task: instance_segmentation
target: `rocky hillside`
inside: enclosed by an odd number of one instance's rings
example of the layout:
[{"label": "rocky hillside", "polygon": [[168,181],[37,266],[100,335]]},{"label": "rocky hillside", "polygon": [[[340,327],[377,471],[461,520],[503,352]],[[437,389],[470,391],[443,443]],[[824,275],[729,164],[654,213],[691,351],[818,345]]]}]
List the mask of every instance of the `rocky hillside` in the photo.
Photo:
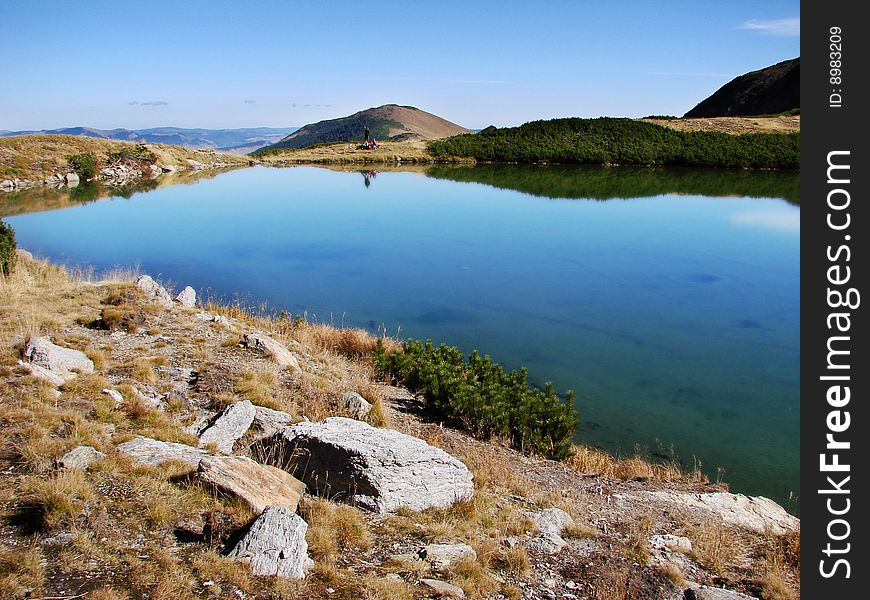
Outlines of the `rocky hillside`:
[{"label": "rocky hillside", "polygon": [[101,280],[83,280],[19,251],[16,271],[0,280],[0,423],[0,598],[280,598],[402,599],[444,597],[535,599],[786,599],[799,597],[799,522],[770,500],[735,495],[669,465],[653,465],[637,457],[619,460],[579,445],[564,464],[526,455],[495,442],[479,441],[454,428],[410,391],[376,380],[370,356],[376,340],[360,330],[342,330],[291,318],[258,319],[237,308],[201,304],[191,287],[174,294],[147,276],[121,272]]},{"label": "rocky hillside", "polygon": [[706,117],[769,115],[800,109],[800,57],[781,62],[769,67],[741,75],[723,86],[684,115],[685,118]]},{"label": "rocky hillside", "polygon": [[121,127],[109,130],[89,127],[70,127],[49,130],[7,131],[0,131],[0,137],[30,134],[71,135],[121,141],[185,146],[191,148],[205,148],[228,152],[239,150],[251,151],[275,142],[297,129],[296,127],[282,128],[271,128],[265,127],[230,129],[216,129],[163,127],[129,130]]},{"label": "rocky hillside", "polygon": [[143,180],[154,179],[163,175],[183,171],[219,170],[249,165],[249,159],[238,156],[205,149],[193,149],[176,146],[156,144],[142,144],[68,135],[23,135],[0,138],[0,191],[11,191],[45,185],[54,186],[76,186],[90,180],[112,185],[124,185]]},{"label": "rocky hillside", "polygon": [[361,111],[349,116],[336,119],[326,120],[304,126],[276,143],[261,149],[265,151],[285,148],[297,149],[319,144],[334,142],[363,141],[365,127],[369,129],[372,137],[380,141],[412,141],[436,139],[469,132],[469,130],[437,116],[414,107],[389,104]]}]

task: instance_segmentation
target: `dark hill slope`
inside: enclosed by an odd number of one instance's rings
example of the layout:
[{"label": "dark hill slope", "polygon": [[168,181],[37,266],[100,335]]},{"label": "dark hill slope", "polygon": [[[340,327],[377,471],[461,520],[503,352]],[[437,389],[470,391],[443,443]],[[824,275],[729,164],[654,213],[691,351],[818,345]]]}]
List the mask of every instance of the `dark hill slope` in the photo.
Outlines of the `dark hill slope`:
[{"label": "dark hill slope", "polygon": [[413,107],[389,104],[361,111],[346,117],[321,121],[316,123],[307,125],[276,143],[261,150],[268,150],[284,148],[296,149],[324,143],[362,140],[364,131],[367,126],[371,136],[378,140],[393,140],[397,141],[437,139],[468,132],[469,130],[428,112]]},{"label": "dark hill slope", "polygon": [[732,116],[750,116],[780,113],[800,108],[800,57],[782,62],[769,67],[739,76],[723,86],[684,115],[685,118]]}]

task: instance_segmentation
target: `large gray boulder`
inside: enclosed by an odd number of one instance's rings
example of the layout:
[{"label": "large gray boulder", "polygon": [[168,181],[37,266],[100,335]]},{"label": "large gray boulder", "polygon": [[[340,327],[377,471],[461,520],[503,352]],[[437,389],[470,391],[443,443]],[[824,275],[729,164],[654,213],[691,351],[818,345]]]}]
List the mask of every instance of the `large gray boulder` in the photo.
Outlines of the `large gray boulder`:
[{"label": "large gray boulder", "polygon": [[148,275],[142,275],[137,279],[136,284],[145,294],[146,298],[150,301],[158,304],[166,308],[170,308],[174,305],[172,299],[166,289],[160,285]]},{"label": "large gray boulder", "polygon": [[285,367],[295,371],[301,370],[297,358],[279,342],[268,336],[254,332],[244,334],[243,339],[243,344],[248,348],[264,354],[281,367]]},{"label": "large gray boulder", "polygon": [[218,450],[224,453],[231,453],[235,442],[245,434],[253,422],[256,412],[254,405],[250,401],[246,400],[227,406],[211,425],[203,430],[200,436],[198,447],[202,448],[210,444],[214,444]]},{"label": "large gray boulder", "polygon": [[246,457],[240,456],[211,456],[202,459],[199,464],[197,476],[200,480],[244,501],[258,514],[263,512],[270,505],[282,506],[295,512],[304,488],[304,484],[285,471],[269,465],[262,465]]},{"label": "large gray boulder", "polygon": [[306,569],[310,564],[305,536],[308,527],[306,522],[294,512],[287,508],[279,506],[268,506],[254,522],[249,530],[228,555],[229,559],[249,563],[253,572],[256,576],[268,576],[273,575],[299,579],[304,578]]},{"label": "large gray boulder", "polygon": [[117,448],[122,454],[130,456],[137,465],[156,466],[165,461],[180,461],[195,467],[199,465],[200,460],[208,455],[206,451],[183,444],[159,441],[141,436],[137,437],[127,442],[120,444]]},{"label": "large gray boulder", "polygon": [[305,422],[293,425],[260,442],[265,459],[284,468],[303,481],[311,492],[333,499],[339,499],[379,513],[389,512],[403,507],[415,510],[422,510],[431,507],[444,507],[471,496],[473,492],[472,475],[461,461],[419,439],[393,430],[376,428],[357,420],[341,417],[332,417],[316,423]]},{"label": "large gray boulder", "polygon": [[32,364],[61,375],[61,377],[74,371],[86,374],[94,373],[94,364],[83,352],[73,349],[61,347],[53,343],[47,338],[32,335],[25,344],[23,354]]}]

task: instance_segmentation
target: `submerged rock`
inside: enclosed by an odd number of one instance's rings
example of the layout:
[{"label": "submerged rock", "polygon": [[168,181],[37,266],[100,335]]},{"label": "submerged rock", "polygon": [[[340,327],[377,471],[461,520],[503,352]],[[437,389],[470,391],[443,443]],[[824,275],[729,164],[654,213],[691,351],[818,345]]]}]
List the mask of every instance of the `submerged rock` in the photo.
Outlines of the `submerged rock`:
[{"label": "submerged rock", "polygon": [[348,502],[376,512],[384,513],[403,507],[420,511],[430,507],[446,507],[473,494],[472,475],[461,461],[419,439],[393,430],[376,428],[357,420],[341,417],[332,417],[316,423],[300,423],[286,428],[260,443],[265,458],[299,477],[312,493]]}]

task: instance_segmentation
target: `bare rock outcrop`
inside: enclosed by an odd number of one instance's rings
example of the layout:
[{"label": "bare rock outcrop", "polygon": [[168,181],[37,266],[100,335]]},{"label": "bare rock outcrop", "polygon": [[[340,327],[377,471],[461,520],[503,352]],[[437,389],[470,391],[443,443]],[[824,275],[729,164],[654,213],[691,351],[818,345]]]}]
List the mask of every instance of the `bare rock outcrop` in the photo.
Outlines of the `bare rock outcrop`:
[{"label": "bare rock outcrop", "polygon": [[59,468],[66,469],[71,469],[75,468],[85,470],[95,461],[106,457],[106,454],[97,450],[91,446],[81,445],[72,449],[56,461]]},{"label": "bare rock outcrop", "polygon": [[343,394],[342,399],[342,403],[344,407],[353,418],[359,420],[364,420],[371,410],[372,406],[369,402],[358,393],[353,391],[348,391]]},{"label": "bare rock outcrop", "polygon": [[270,505],[281,506],[295,512],[300,498],[304,490],[304,484],[285,471],[272,466],[259,464],[249,458],[241,456],[211,456],[202,459],[199,464],[197,477],[202,481],[239,498],[249,505],[257,514],[261,513]]},{"label": "bare rock outcrop", "polygon": [[341,417],[332,417],[316,423],[304,422],[286,428],[260,443],[260,448],[266,460],[284,468],[303,481],[311,492],[331,498],[342,500],[379,513],[384,513],[403,507],[415,510],[422,510],[431,507],[444,507],[473,494],[472,474],[461,461],[419,439],[393,430],[376,428],[357,420]]},{"label": "bare rock outcrop", "polygon": [[268,506],[254,522],[249,530],[228,555],[230,559],[248,563],[256,576],[274,575],[299,579],[304,578],[306,568],[311,564],[307,552],[307,544],[305,538],[307,523],[293,511],[281,506]]},{"label": "bare rock outcrop", "polygon": [[779,534],[800,529],[800,520],[790,514],[781,506],[772,500],[760,496],[754,497],[722,492],[697,493],[666,491],[643,492],[647,497],[686,509],[706,511],[720,517],[725,523],[746,528],[762,533],[767,529]]}]

